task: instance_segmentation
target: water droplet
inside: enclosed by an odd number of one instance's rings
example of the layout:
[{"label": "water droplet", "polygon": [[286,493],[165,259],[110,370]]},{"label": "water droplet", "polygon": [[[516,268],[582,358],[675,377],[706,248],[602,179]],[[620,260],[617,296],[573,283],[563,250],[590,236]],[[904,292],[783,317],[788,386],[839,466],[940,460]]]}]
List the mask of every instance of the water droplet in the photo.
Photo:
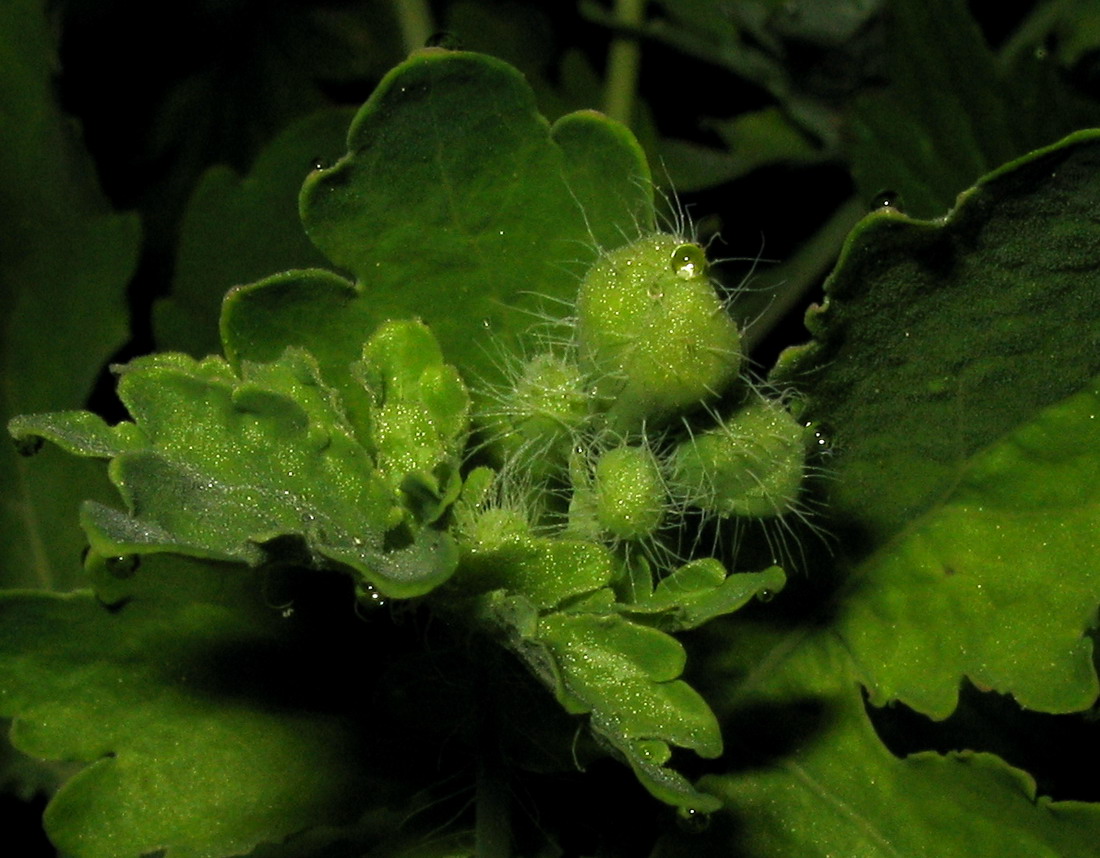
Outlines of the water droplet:
[{"label": "water droplet", "polygon": [[136,555],[122,555],[118,556],[105,558],[104,563],[105,570],[112,576],[119,579],[126,579],[132,576],[140,566],[140,558]]},{"label": "water droplet", "polygon": [[40,451],[44,443],[44,439],[39,436],[27,436],[14,439],[14,445],[17,452],[20,456],[27,457],[33,456]]},{"label": "water droplet", "polygon": [[901,196],[898,192],[891,190],[883,190],[872,199],[871,206],[871,211],[891,211],[899,213],[904,213],[904,209]]},{"label": "water droplet", "polygon": [[386,605],[386,601],[384,595],[377,590],[374,586],[368,583],[361,583],[356,586],[356,597],[360,605],[370,608],[380,608]]},{"label": "water droplet", "polygon": [[670,261],[671,270],[679,277],[683,279],[690,279],[705,273],[707,266],[705,251],[698,244],[681,244],[673,251]]},{"label": "water droplet", "polygon": [[440,31],[431,35],[425,42],[425,46],[431,48],[441,48],[447,50],[455,51],[462,50],[462,45],[461,41],[456,34],[448,31]]},{"label": "water droplet", "polygon": [[326,169],[329,165],[325,159],[318,157],[314,157],[311,161],[311,166],[314,171],[318,171]]},{"label": "water droplet", "polygon": [[680,828],[687,833],[700,833],[705,831],[709,828],[711,820],[711,816],[694,808],[681,808],[678,812],[677,817],[677,821]]},{"label": "water droplet", "polygon": [[756,595],[757,600],[763,603],[771,602],[774,599],[775,593],[768,589],[761,589]]}]

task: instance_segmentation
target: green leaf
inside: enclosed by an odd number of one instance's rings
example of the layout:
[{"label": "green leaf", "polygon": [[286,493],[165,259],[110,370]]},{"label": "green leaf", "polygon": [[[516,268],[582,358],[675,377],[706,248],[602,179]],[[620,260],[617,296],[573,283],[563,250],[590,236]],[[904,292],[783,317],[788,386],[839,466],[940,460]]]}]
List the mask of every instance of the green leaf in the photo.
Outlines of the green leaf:
[{"label": "green leaf", "polygon": [[695,811],[712,811],[719,805],[714,798],[694,789],[683,775],[665,766],[671,756],[670,744],[691,749],[705,757],[718,757],[722,751],[722,737],[717,721],[705,701],[685,682],[679,679],[686,657],[683,648],[672,636],[613,614],[559,612],[540,618],[532,642],[540,646],[540,653],[527,655],[542,674],[556,677],[556,695],[566,710],[576,714],[589,713],[591,730],[623,755],[645,787],[664,802]]},{"label": "green leaf", "polygon": [[[44,415],[13,421],[12,430],[22,436],[35,433],[57,440],[81,455],[112,456],[109,473],[127,505],[128,514],[91,501],[85,505],[81,519],[94,548],[104,556],[168,551],[202,558],[260,564],[274,554],[285,558],[290,538],[305,547],[304,563],[350,567],[385,596],[404,598],[424,594],[450,576],[457,559],[448,535],[433,531],[412,532],[410,545],[386,551],[385,534],[404,519],[396,494],[408,472],[395,470],[410,463],[388,461],[385,475],[377,469],[371,448],[359,442],[335,392],[322,381],[316,362],[306,352],[289,348],[276,363],[243,363],[240,379],[221,358],[198,361],[178,353],[141,358],[120,369],[119,394],[135,421],[112,429],[79,413]],[[442,387],[424,386],[405,391],[413,408],[427,408],[437,419],[447,444],[438,440],[416,464],[429,470],[454,453],[455,434],[465,428],[464,391],[456,376],[428,358],[429,370]],[[420,347],[432,342],[426,330],[418,327]]]},{"label": "green leaf", "polygon": [[[503,598],[520,597],[524,604],[535,610],[553,609],[572,599],[593,593],[609,583],[614,573],[613,558],[602,546],[588,541],[540,536],[533,533],[525,518],[518,511],[494,505],[496,473],[487,468],[475,468],[468,476],[455,507],[455,533],[461,552],[461,565],[449,586],[462,593],[475,595],[501,592]],[[494,597],[482,607],[491,612],[500,599]]]},{"label": "green leaf", "polygon": [[[82,407],[103,364],[125,339],[127,333],[124,291],[136,263],[140,228],[135,216],[113,214],[95,184],[95,172],[71,121],[54,104],[55,49],[43,2],[20,0],[0,7],[0,139],[0,186],[3,190],[0,226],[0,422],[22,411]],[[95,465],[46,452],[32,463],[0,449],[0,585],[66,589],[80,581],[79,554],[84,541],[72,515],[83,497],[109,497],[109,488]]]},{"label": "green leaf", "polygon": [[1100,111],[1070,98],[1063,78],[1033,64],[1008,70],[994,57],[963,0],[894,0],[889,5],[886,52],[890,85],[884,90],[857,98],[848,117],[852,170],[866,203],[884,190],[898,194],[906,211],[917,217],[939,217],[952,207],[956,196],[990,170],[1037,147],[1047,145],[1075,129],[1100,123]]},{"label": "green leaf", "polygon": [[817,858],[833,855],[856,855],[874,858],[933,854],[947,858],[1090,858],[1100,837],[1100,805],[1036,797],[1035,781],[994,755],[965,751],[943,754],[920,752],[899,760],[877,737],[860,696],[858,666],[834,631],[779,630],[743,623],[722,627],[721,653],[707,671],[713,679],[713,702],[723,721],[732,773],[705,777],[699,787],[723,798],[727,808],[717,815],[709,832],[657,850],[662,857],[735,853],[746,858],[794,855]]},{"label": "green leaf", "polygon": [[[389,73],[355,118],[349,133],[349,154],[332,168],[311,173],[301,193],[302,217],[311,238],[333,262],[356,276],[358,294],[340,294],[316,275],[301,275],[303,286],[314,294],[328,288],[331,313],[294,316],[293,276],[253,288],[226,303],[222,332],[230,359],[292,344],[304,345],[327,362],[311,343],[374,327],[384,320],[419,314],[437,336],[449,361],[482,377],[496,376],[490,341],[530,327],[529,311],[574,294],[583,264],[592,260],[599,246],[613,247],[653,225],[652,193],[644,161],[630,133],[594,113],[571,114],[550,127],[536,111],[531,90],[515,70],[490,57],[429,49],[418,53]],[[330,348],[357,352],[361,336],[353,343],[333,344]]]},{"label": "green leaf", "polygon": [[946,222],[916,222],[892,213],[870,216],[855,230],[827,287],[827,306],[808,317],[818,342],[783,360],[782,377],[816,374],[806,415],[821,422],[836,445],[826,492],[836,529],[850,535],[846,565],[851,573],[837,593],[832,624],[858,666],[857,674],[877,704],[897,698],[934,717],[945,717],[954,709],[961,677],[968,676],[980,687],[1013,694],[1024,706],[1054,713],[1084,709],[1095,700],[1098,687],[1088,632],[1094,626],[1100,579],[1095,567],[1098,499],[1100,324],[1093,274],[1100,247],[1093,202],[1099,193],[1100,135],[1089,131],[1009,165],[981,181]]},{"label": "green leaf", "polygon": [[[195,563],[156,557],[142,567],[137,595],[121,608],[108,612],[88,594],[7,593],[0,595],[0,714],[16,717],[12,737],[18,748],[33,756],[89,763],[57,793],[44,815],[47,832],[60,851],[81,858],[133,858],[163,849],[170,858],[199,858],[246,853],[257,843],[280,840],[307,827],[352,822],[367,807],[399,801],[401,777],[388,748],[415,741],[381,714],[348,704],[335,689],[336,675],[313,661],[318,629],[303,620],[287,619],[261,602],[257,575],[233,575]],[[376,682],[370,674],[361,681],[365,690]],[[379,777],[379,766],[388,766],[388,776]]]},{"label": "green leaf", "polygon": [[324,259],[306,238],[298,218],[297,197],[303,179],[319,160],[329,162],[342,150],[350,110],[332,109],[293,122],[262,150],[248,175],[243,178],[227,165],[208,169],[190,198],[181,226],[171,295],[154,306],[154,334],[160,349],[181,350],[198,357],[219,351],[217,325],[223,296],[232,286],[253,282],[275,271],[324,265]]},{"label": "green leaf", "polygon": [[777,565],[758,573],[728,574],[720,562],[712,557],[689,562],[659,581],[652,594],[618,607],[621,611],[667,632],[674,632],[698,627],[717,617],[737,611],[754,598],[769,599],[784,588],[787,577]]},{"label": "green leaf", "polygon": [[1100,502],[1100,427],[1100,377],[1089,389],[1052,406],[969,460],[952,488],[904,531],[859,565],[856,591],[837,617],[837,629],[846,641],[877,704],[896,698],[934,717],[946,717],[956,706],[959,676],[967,676],[980,688],[1011,692],[1022,706],[1051,713],[1085,710],[1097,699],[1098,685],[1090,636],[1100,598],[1100,572],[1095,563]]},{"label": "green leaf", "polygon": [[387,475],[396,490],[412,475],[417,475],[423,485],[438,499],[447,493],[447,487],[432,472],[440,465],[454,463],[448,475],[457,481],[457,466],[467,437],[470,405],[466,389],[455,368],[444,363],[438,343],[428,328],[419,322],[396,321],[383,324],[364,347],[362,360],[353,370],[373,398],[374,405],[371,435],[379,469]]}]

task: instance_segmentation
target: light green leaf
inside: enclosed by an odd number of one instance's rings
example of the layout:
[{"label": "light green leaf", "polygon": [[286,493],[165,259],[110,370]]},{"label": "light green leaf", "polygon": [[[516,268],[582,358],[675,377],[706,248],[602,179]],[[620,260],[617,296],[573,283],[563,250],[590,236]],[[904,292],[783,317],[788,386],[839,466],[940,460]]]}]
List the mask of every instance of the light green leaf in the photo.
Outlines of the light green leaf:
[{"label": "light green leaf", "polygon": [[560,612],[539,618],[533,641],[541,650],[527,655],[543,675],[556,677],[556,693],[564,708],[575,714],[589,713],[591,730],[623,755],[645,787],[663,801],[685,809],[708,812],[719,806],[713,797],[695,790],[683,775],[665,766],[670,757],[670,745],[688,748],[705,757],[718,757],[722,751],[722,737],[717,721],[704,700],[680,677],[686,658],[682,645],[669,635],[614,614]]},{"label": "light green leaf", "polygon": [[0,596],[0,714],[15,717],[12,740],[24,753],[43,758],[73,760],[89,764],[62,787],[45,812],[46,830],[61,852],[80,858],[134,858],[164,849],[167,858],[203,858],[246,853],[257,843],[277,841],[311,826],[352,822],[365,808],[399,800],[401,776],[393,767],[380,779],[378,766],[387,764],[391,743],[413,741],[373,712],[339,703],[341,696],[324,685],[335,677],[309,655],[317,629],[262,605],[257,575],[225,576],[224,571],[176,559],[149,559],[138,575],[147,577],[131,601],[109,612],[89,594],[6,593]]},{"label": "light green leaf", "polygon": [[449,586],[464,594],[504,594],[487,602],[484,609],[492,611],[501,598],[518,597],[533,610],[553,610],[569,600],[592,593],[608,585],[614,574],[613,559],[605,548],[593,542],[535,535],[518,511],[494,506],[493,497],[495,473],[488,468],[477,468],[469,474],[455,508],[455,533],[461,552],[461,565]]},{"label": "light green leaf", "polygon": [[[420,322],[394,321],[382,325],[364,347],[362,361],[352,369],[373,398],[371,437],[380,471],[387,474],[392,486],[397,490],[413,474],[438,501],[450,489],[457,490],[457,470],[468,431],[470,403],[466,388],[454,367],[445,364],[438,344],[431,332]],[[439,466],[452,465],[442,479],[433,473]],[[439,510],[434,510],[433,519],[438,517]]]},{"label": "light green leaf", "polygon": [[961,677],[1014,696],[1025,706],[1054,713],[1089,707],[1098,690],[1088,637],[1100,596],[1097,554],[1100,428],[1096,378],[1100,373],[1100,307],[1093,297],[1100,243],[1093,205],[1100,192],[1100,134],[1087,132],[1007,166],[981,181],[946,222],[918,222],[893,214],[871,215],[855,230],[829,283],[826,307],[808,318],[818,343],[786,357],[780,369],[788,379],[819,367],[806,415],[821,422],[837,448],[826,485],[835,528],[849,534],[847,563],[852,575],[837,597],[836,630],[845,640],[874,702],[900,699],[936,718],[946,717],[955,706]]},{"label": "light green leaf", "polygon": [[970,459],[955,485],[927,512],[858,567],[859,582],[838,616],[838,627],[878,704],[897,698],[934,717],[946,717],[956,706],[958,677],[966,676],[980,688],[1011,692],[1022,706],[1051,713],[1085,710],[1097,699],[1098,685],[1089,630],[1094,628],[1100,593],[1100,457],[1100,377],[1091,388],[1042,411],[1035,418]]},{"label": "light green leaf", "polygon": [[948,858],[1091,858],[1100,839],[1100,805],[1036,797],[1035,781],[992,754],[963,751],[943,755],[926,751],[900,759],[891,754],[876,734],[860,697],[858,665],[832,630],[790,632],[743,622],[722,628],[721,654],[709,667],[714,680],[712,700],[723,721],[732,773],[705,777],[699,787],[722,797],[726,805],[706,834],[667,844],[656,852],[661,858],[734,852],[746,858],[795,855],[813,858],[840,855],[879,858],[929,854]]},{"label": "light green leaf", "polygon": [[[404,598],[424,594],[450,576],[457,559],[448,535],[438,532],[412,532],[412,544],[395,552],[384,549],[385,534],[404,519],[396,493],[406,474],[378,471],[371,449],[359,442],[334,390],[323,383],[316,362],[306,352],[290,349],[275,363],[243,363],[240,379],[221,358],[198,361],[178,353],[141,358],[120,369],[119,394],[137,424],[111,428],[77,414],[36,416],[13,422],[12,430],[23,435],[36,432],[63,442],[82,455],[113,456],[108,472],[127,505],[128,514],[91,501],[85,505],[81,519],[94,548],[104,556],[168,551],[202,558],[260,564],[274,552],[286,559],[288,537],[303,546],[301,563],[346,566],[385,596]],[[451,407],[465,394],[453,376],[442,400]],[[461,427],[464,410],[445,412],[450,433]],[[422,390],[408,391],[415,408]],[[433,456],[454,455],[435,446]]]},{"label": "light green leaf", "polygon": [[[530,326],[529,311],[574,294],[583,265],[593,259],[598,247],[613,247],[653,225],[652,193],[643,157],[629,132],[594,113],[571,114],[550,127],[536,111],[533,94],[517,71],[490,57],[426,49],[389,73],[360,111],[348,133],[349,154],[331,168],[310,174],[302,191],[302,215],[308,234],[333,262],[355,275],[361,294],[347,310],[357,318],[368,317],[371,329],[383,320],[419,314],[436,334],[449,360],[480,375],[494,376],[489,337],[504,337]],[[288,315],[282,289],[270,294],[261,288],[249,295],[249,321],[238,320],[243,304],[229,305],[223,323],[228,349],[235,350],[241,325],[268,325],[268,339],[286,344],[285,330],[305,338],[320,336]]]},{"label": "light green leaf", "polygon": [[728,574],[720,562],[712,557],[687,563],[659,581],[651,595],[619,606],[619,610],[666,632],[674,632],[698,627],[716,617],[735,612],[746,605],[753,598],[769,599],[784,588],[787,576],[777,565],[758,573]]}]

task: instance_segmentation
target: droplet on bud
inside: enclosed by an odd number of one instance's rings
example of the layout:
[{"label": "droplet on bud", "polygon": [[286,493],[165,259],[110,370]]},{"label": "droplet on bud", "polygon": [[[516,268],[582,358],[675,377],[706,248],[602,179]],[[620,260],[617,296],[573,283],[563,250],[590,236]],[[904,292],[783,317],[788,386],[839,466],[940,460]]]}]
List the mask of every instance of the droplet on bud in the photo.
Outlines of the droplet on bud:
[{"label": "droplet on bud", "polygon": [[689,279],[704,275],[707,270],[707,262],[704,249],[696,244],[686,243],[678,246],[673,252],[670,261],[671,270],[679,277],[683,279]]}]

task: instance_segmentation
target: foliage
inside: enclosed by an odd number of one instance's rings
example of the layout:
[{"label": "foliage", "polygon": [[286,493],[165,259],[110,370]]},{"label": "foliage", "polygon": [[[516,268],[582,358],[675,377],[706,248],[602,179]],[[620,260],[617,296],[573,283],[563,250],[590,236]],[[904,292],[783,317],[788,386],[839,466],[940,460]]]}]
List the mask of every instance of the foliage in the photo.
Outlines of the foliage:
[{"label": "foliage", "polygon": [[[17,451],[0,459],[4,503],[0,510],[0,715],[13,719],[0,780],[15,795],[49,794],[44,827],[59,853],[72,856],[799,855],[1090,856],[1100,836],[1100,793],[1049,757],[1096,748],[1100,365],[1100,319],[1092,288],[1099,258],[1100,138],[1096,102],[1080,77],[1097,48],[1087,3],[1039,7],[995,53],[959,2],[659,3],[660,17],[580,5],[615,34],[606,83],[613,119],[591,109],[600,80],[576,50],[554,59],[515,47],[551,20],[504,4],[454,4],[447,13],[485,54],[439,46],[415,50],[377,81],[363,107],[294,116],[326,96],[317,79],[368,79],[375,66],[348,49],[350,31],[423,44],[426,16],[276,4],[257,20],[283,36],[302,15],[301,46],[335,20],[360,22],[319,55],[302,54],[246,124],[267,143],[198,174],[206,141],[164,114],[150,157],[175,133],[181,162],[137,215],[115,212],[93,178],[111,159],[90,157],[49,91],[53,48],[40,2],[18,0],[0,9],[4,147],[0,285],[5,301],[0,400]],[[774,330],[788,348],[766,374],[752,358],[774,320],[752,288],[738,292],[680,209],[663,210],[647,154],[687,189],[779,169],[842,168],[857,190],[823,213],[786,262],[761,276],[790,305],[836,260],[803,333]],[[760,88],[767,101],[709,125],[706,142],[670,139],[632,76],[638,40],[647,51],[670,45]],[[171,295],[134,297],[140,249],[148,272],[172,255]],[[135,319],[143,311],[161,352],[123,345],[127,282]],[[97,371],[113,358],[118,401],[94,395]],[[88,11],[74,1],[61,15],[73,27]]]}]

